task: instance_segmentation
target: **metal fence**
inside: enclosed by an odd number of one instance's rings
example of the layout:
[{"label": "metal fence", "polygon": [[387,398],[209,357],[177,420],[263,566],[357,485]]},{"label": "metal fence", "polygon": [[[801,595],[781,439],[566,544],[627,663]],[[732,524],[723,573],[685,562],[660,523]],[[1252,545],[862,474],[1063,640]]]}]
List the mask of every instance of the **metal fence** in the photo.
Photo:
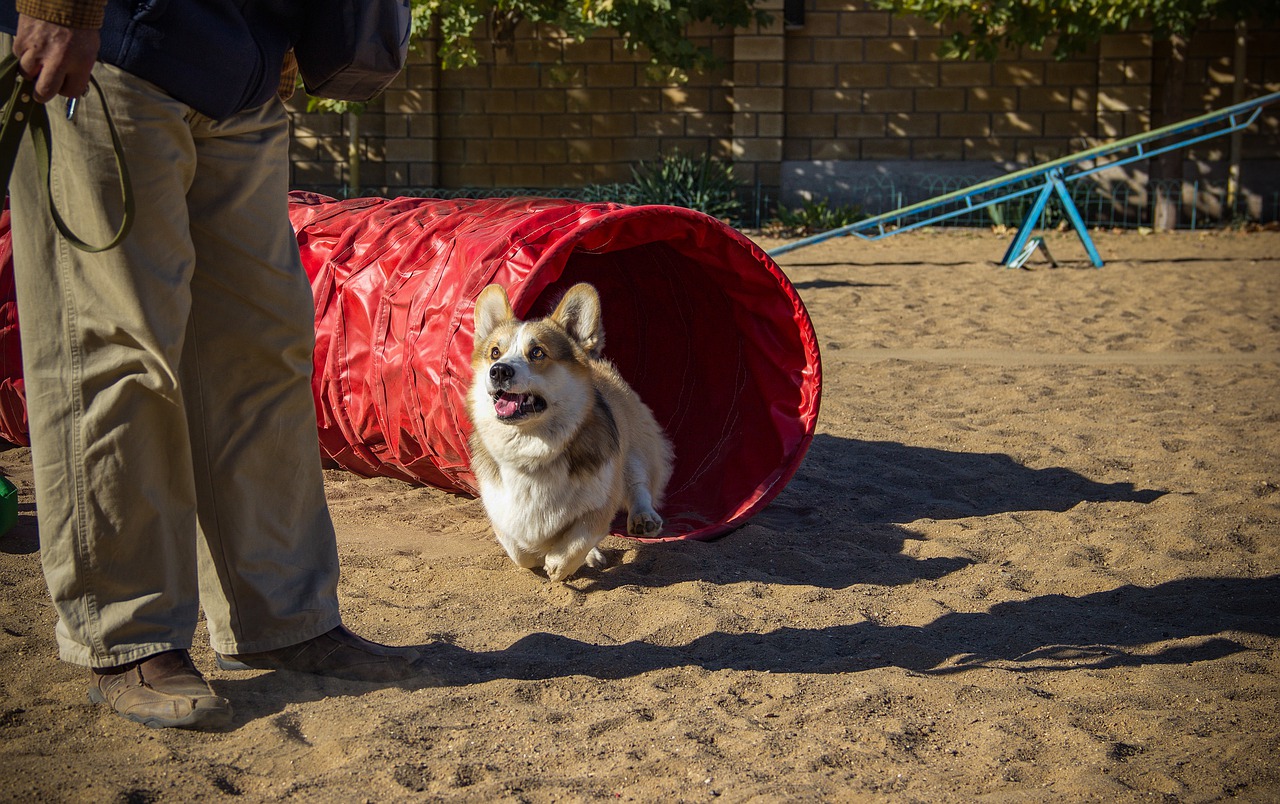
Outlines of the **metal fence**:
[{"label": "metal fence", "polygon": [[[1163,195],[1174,205],[1177,228],[1191,230],[1245,224],[1280,222],[1280,191],[1238,198],[1237,208],[1223,215],[1218,189],[1196,182],[1148,182],[1140,186],[1127,182],[1090,179],[1069,184],[1072,200],[1089,228],[1136,228],[1152,225],[1157,199]],[[906,205],[970,187],[990,177],[921,174],[905,182],[884,176],[842,188],[840,204],[853,204],[867,217],[899,210]],[[551,188],[420,188],[396,191],[397,195],[437,198],[551,197],[590,202],[617,201],[623,197],[622,184]],[[939,225],[964,227],[1019,226],[1034,200],[1028,196],[969,211],[951,218]],[[761,228],[777,216],[778,200],[775,194],[759,186],[739,188],[744,217],[735,223],[745,227]],[[1055,197],[1047,204],[1037,227],[1050,229],[1066,219],[1060,201]],[[345,197],[345,187],[318,186],[303,188],[337,197]],[[374,187],[369,189],[363,195],[379,194]]]}]

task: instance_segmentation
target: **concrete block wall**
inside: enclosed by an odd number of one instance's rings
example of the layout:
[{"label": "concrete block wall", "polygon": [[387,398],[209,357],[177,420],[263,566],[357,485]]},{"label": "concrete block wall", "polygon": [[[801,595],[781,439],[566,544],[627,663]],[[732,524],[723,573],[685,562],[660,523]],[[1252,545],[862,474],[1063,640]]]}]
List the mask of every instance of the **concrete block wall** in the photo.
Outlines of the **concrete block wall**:
[{"label": "concrete block wall", "polygon": [[[620,37],[600,35],[579,43],[543,26],[529,26],[510,52],[493,48],[483,36],[478,41],[482,63],[469,69],[443,70],[435,65],[430,44],[412,57],[408,70],[361,117],[363,184],[392,193],[427,187],[460,188],[489,187],[556,188],[630,180],[632,165],[674,151],[731,158],[733,32],[707,28],[690,32],[695,42],[711,49],[725,66],[679,83],[652,74],[646,57],[626,49]],[[304,101],[295,100],[294,184],[333,187],[344,183],[341,142],[348,128],[339,116],[301,112]]]},{"label": "concrete block wall", "polygon": [[[626,49],[617,37],[595,37],[577,43],[542,27],[517,43],[514,52],[492,51],[478,68],[440,73],[438,87],[438,182],[444,187],[561,187],[628,180],[632,165],[671,150],[726,156],[730,113],[722,85],[728,81],[725,71],[695,77],[683,86],[656,81],[648,75],[646,59]],[[711,47],[727,63],[732,43],[731,33],[693,32],[700,43]]]},{"label": "concrete block wall", "polygon": [[[894,182],[897,202],[909,203],[931,196],[937,188],[923,177],[951,176],[958,186],[1080,150],[1103,138],[1110,138],[1143,128],[1150,105],[1150,37],[1136,33],[1107,37],[1093,50],[1063,62],[1030,48],[1008,53],[994,62],[948,60],[939,55],[946,32],[922,20],[867,8],[864,3],[810,0],[802,27],[787,32],[786,130],[781,192],[788,202],[825,197],[841,203],[867,203],[865,192],[879,193],[879,184]],[[1136,55],[1146,52],[1146,73]]]},{"label": "concrete block wall", "polygon": [[[991,62],[956,62],[937,55],[946,34],[933,25],[845,0],[807,0],[802,25],[783,26],[781,0],[767,0],[759,5],[774,15],[774,24],[730,31],[702,26],[690,32],[695,41],[712,49],[723,66],[680,83],[654,79],[643,56],[627,51],[619,37],[602,33],[579,43],[546,28],[524,24],[511,51],[496,50],[481,36],[479,67],[442,71],[435,64],[432,42],[422,43],[405,74],[360,117],[359,146],[365,190],[392,194],[426,188],[552,188],[627,181],[635,164],[673,151],[731,159],[739,181],[790,199],[827,195],[840,202],[840,190],[864,178],[911,172],[986,177],[1152,128],[1164,72],[1160,44],[1142,30],[1102,38],[1090,51],[1062,62],[1028,48]],[[303,100],[294,100],[294,186],[330,189],[343,187],[348,119],[305,111]],[[1229,104],[1233,32],[1230,25],[1215,25],[1197,37],[1188,65],[1187,117]],[[1280,90],[1280,25],[1250,31],[1247,97]],[[1249,165],[1280,159],[1280,109],[1271,109],[1244,139]],[[1193,158],[1211,162],[1221,154],[1204,151]]]}]

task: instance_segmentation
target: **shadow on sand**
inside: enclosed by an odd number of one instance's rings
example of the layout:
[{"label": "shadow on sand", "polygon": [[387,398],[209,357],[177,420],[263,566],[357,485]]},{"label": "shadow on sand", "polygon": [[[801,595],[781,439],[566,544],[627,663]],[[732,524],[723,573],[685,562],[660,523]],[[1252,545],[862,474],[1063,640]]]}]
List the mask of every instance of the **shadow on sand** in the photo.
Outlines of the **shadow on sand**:
[{"label": "shadow on sand", "polygon": [[647,545],[628,563],[589,575],[592,589],[612,589],[626,585],[658,587],[694,580],[721,583],[749,581],[840,589],[856,584],[892,586],[940,578],[973,562],[961,557],[915,558],[902,554],[904,539],[919,537],[904,525],[924,519],[951,520],[1030,511],[1065,511],[1086,502],[1127,502],[1145,506],[1164,495],[1164,491],[1137,488],[1131,483],[1099,483],[1066,468],[1035,469],[1019,464],[1007,455],[957,452],[886,442],[863,441],[818,434],[791,484],[744,528],[711,544],[680,542]]},{"label": "shadow on sand", "polygon": [[624,678],[656,670],[683,666],[781,673],[844,673],[891,665],[922,673],[953,673],[994,664],[1015,664],[1020,672],[1185,663],[1216,659],[1250,649],[1224,634],[1230,632],[1280,637],[1280,575],[1261,578],[1190,578],[1147,588],[1129,585],[1079,597],[1046,595],[1019,602],[999,604],[986,613],[949,613],[924,626],[881,625],[870,621],[823,628],[783,628],[767,633],[736,634],[712,633],[676,647],[636,641],[603,647],[548,633],[531,634],[502,651],[474,655],[448,645],[424,648],[446,683],[463,684],[502,678],[532,680],[580,674],[603,679]]}]

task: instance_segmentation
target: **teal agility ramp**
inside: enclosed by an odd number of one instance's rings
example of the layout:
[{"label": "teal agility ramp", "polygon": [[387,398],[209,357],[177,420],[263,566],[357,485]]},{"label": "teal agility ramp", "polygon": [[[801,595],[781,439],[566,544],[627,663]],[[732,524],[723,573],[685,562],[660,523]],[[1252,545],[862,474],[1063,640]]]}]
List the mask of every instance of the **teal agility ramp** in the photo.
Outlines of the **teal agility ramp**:
[{"label": "teal agility ramp", "polygon": [[1101,268],[1104,264],[1069,190],[1069,185],[1100,172],[1143,160],[1250,127],[1259,117],[1263,108],[1280,100],[1280,91],[1160,128],[1095,147],[938,196],[768,250],[770,258],[840,236],[854,236],[869,241],[936,224],[1019,198],[1032,201],[1000,264],[1015,268],[1027,260],[1038,242],[1031,237],[1050,200],[1055,196],[1095,267]]}]

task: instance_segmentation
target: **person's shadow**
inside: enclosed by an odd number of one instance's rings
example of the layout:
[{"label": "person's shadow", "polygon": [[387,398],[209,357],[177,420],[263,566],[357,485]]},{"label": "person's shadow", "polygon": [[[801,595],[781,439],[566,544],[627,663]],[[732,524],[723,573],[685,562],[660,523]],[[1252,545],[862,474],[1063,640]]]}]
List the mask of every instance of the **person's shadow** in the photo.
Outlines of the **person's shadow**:
[{"label": "person's shadow", "polygon": [[922,673],[947,674],[995,664],[1016,666],[1019,672],[1184,663],[1211,660],[1251,649],[1223,632],[1280,637],[1280,575],[1261,578],[1195,578],[1173,581],[1149,588],[1130,585],[1082,596],[1044,595],[1024,601],[999,604],[984,613],[949,613],[923,626],[882,625],[870,620],[822,628],[783,628],[767,633],[731,634],[713,632],[676,647],[639,641],[601,646],[549,633],[533,633],[503,650],[473,654],[445,644],[423,648],[450,683],[470,683],[501,678],[532,680],[580,674],[602,679],[624,678],[655,670],[683,666],[782,673],[844,673],[891,665]]},{"label": "person's shadow", "polygon": [[[612,681],[659,670],[690,666],[719,670],[817,674],[851,673],[892,665],[923,674],[951,674],[976,668],[997,666],[1025,673],[1149,665],[1171,665],[1214,660],[1252,649],[1226,633],[1280,637],[1280,575],[1257,578],[1189,578],[1147,588],[1130,585],[1077,597],[1052,594],[994,606],[988,613],[949,613],[924,626],[883,625],[871,620],[819,628],[781,628],[767,633],[709,633],[682,645],[661,645],[639,640],[603,646],[552,633],[533,633],[498,651],[472,652],[446,642],[423,646],[422,676],[394,686],[410,689],[438,686],[461,686],[501,679],[532,681],[580,675]],[[246,721],[279,713],[288,703],[317,700],[337,694],[357,694],[374,686],[295,675],[284,697],[279,684],[263,677],[218,681],[216,689],[236,701],[238,717]]]}]

